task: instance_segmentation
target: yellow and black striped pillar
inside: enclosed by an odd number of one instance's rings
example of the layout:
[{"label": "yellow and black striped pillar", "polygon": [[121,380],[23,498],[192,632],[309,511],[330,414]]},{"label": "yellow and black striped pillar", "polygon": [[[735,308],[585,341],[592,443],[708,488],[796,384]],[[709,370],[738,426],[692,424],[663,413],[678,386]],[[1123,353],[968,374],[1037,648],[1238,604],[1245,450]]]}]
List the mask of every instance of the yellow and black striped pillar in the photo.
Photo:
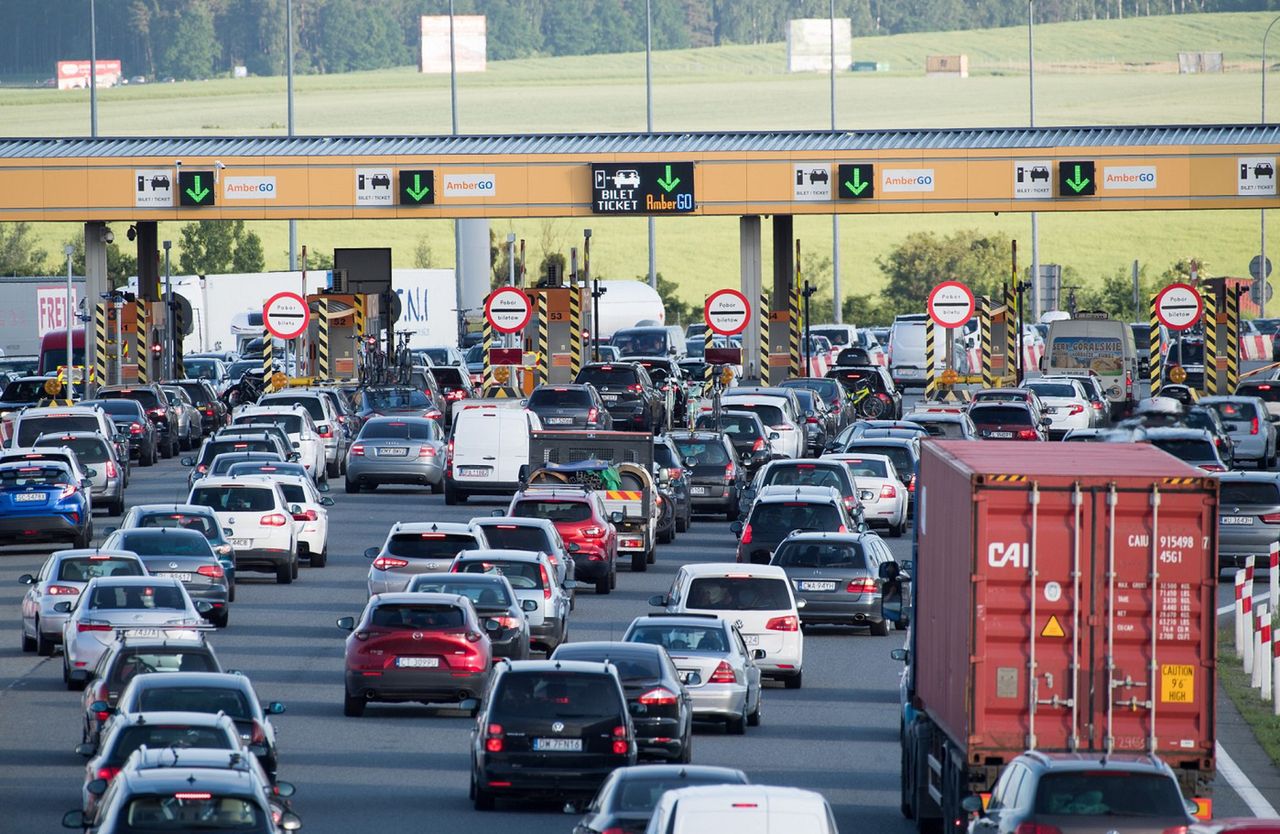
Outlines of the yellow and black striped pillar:
[{"label": "yellow and black striped pillar", "polygon": [[549,382],[551,359],[549,346],[548,295],[547,291],[537,292],[537,359],[536,372],[537,384],[544,385]]},{"label": "yellow and black striped pillar", "polygon": [[992,357],[994,346],[992,342],[991,321],[991,305],[989,299],[982,297],[978,299],[978,307],[981,347],[981,364],[982,386],[987,389],[994,387],[994,376],[992,366]]},{"label": "yellow and black striped pillar", "polygon": [[1234,394],[1239,384],[1240,378],[1239,368],[1240,352],[1239,321],[1239,296],[1235,287],[1227,286],[1226,291],[1226,343],[1225,347],[1226,365],[1225,380],[1226,394]]},{"label": "yellow and black striped pillar", "polygon": [[355,336],[362,339],[365,335],[366,329],[366,307],[367,295],[357,295],[354,307],[354,324]]},{"label": "yellow and black striped pillar", "polygon": [[273,338],[269,331],[264,329],[262,337],[263,339],[263,352],[262,377],[264,386],[269,386],[273,372]]},{"label": "yellow and black striped pillar", "polygon": [[1157,312],[1156,299],[1153,295],[1149,302],[1149,319],[1150,327],[1149,350],[1149,366],[1148,370],[1152,397],[1158,396],[1161,387],[1162,373],[1162,356],[1161,325]]},{"label": "yellow and black striped pillar", "polygon": [[1218,321],[1216,292],[1212,285],[1201,290],[1204,304],[1203,321],[1204,336],[1203,377],[1203,391],[1210,396],[1217,395],[1219,390],[1218,367],[1217,361],[1218,353]]},{"label": "yellow and black striped pillar", "polygon": [[1005,377],[1015,377],[1022,358],[1018,357],[1018,335],[1020,331],[1021,324],[1017,317],[1017,295],[1010,285],[1005,285],[1004,289],[1006,354]]},{"label": "yellow and black striped pillar", "polygon": [[704,332],[704,373],[703,382],[705,391],[709,391],[711,386],[714,371],[712,364],[709,359],[709,351],[713,349],[713,344],[714,334],[710,326],[706,326]]},{"label": "yellow and black striped pillar", "polygon": [[761,385],[769,386],[771,380],[770,359],[771,359],[770,324],[771,312],[768,294],[763,292],[760,297],[758,311],[759,337],[760,342],[759,351],[759,372]]},{"label": "yellow and black striped pillar", "polygon": [[148,302],[140,299],[135,302],[136,308],[135,341],[136,349],[137,383],[144,386],[150,382],[149,363],[149,353],[147,341]]},{"label": "yellow and black striped pillar", "polygon": [[569,295],[570,341],[570,371],[571,377],[575,382],[581,368],[583,351],[582,317],[581,313],[583,288],[576,285],[570,288]]},{"label": "yellow and black striped pillar", "polygon": [[174,379],[184,379],[186,378],[181,346],[182,337],[180,333],[175,335],[174,356],[173,355]]},{"label": "yellow and black striped pillar", "polygon": [[328,299],[321,297],[317,303],[316,331],[317,337],[317,349],[316,353],[317,367],[317,375],[322,379],[328,380],[333,378],[331,363],[330,338],[330,304]]},{"label": "yellow and black striped pillar", "polygon": [[95,356],[93,369],[97,383],[104,383],[108,378],[107,374],[108,354],[108,339],[107,320],[108,306],[107,302],[100,302],[95,305],[94,314],[95,340]]},{"label": "yellow and black striped pillar", "polygon": [[936,358],[935,341],[935,324],[930,316],[925,322],[925,379],[924,396],[925,400],[931,400],[936,397],[938,388],[938,380],[935,367]]},{"label": "yellow and black striped pillar", "polygon": [[794,283],[790,290],[788,308],[789,379],[807,375],[802,369],[801,334],[800,307],[800,289]]}]

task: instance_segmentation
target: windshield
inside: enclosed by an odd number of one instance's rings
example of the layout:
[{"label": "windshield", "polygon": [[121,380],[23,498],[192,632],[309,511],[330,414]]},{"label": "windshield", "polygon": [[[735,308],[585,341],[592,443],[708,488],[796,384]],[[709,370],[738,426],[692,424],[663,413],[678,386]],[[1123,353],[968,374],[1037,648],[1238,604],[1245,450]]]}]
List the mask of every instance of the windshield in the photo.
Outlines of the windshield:
[{"label": "windshield", "polygon": [[38,486],[59,486],[71,483],[72,479],[68,470],[60,467],[42,466],[31,466],[0,469],[0,488],[8,489]]},{"label": "windshield", "polygon": [[719,439],[713,440],[687,439],[676,439],[673,441],[685,463],[692,467],[707,465],[726,465],[730,462],[730,458],[722,443]]},{"label": "windshield", "polygon": [[254,718],[250,705],[243,692],[236,688],[206,684],[194,686],[146,686],[141,689],[137,712],[173,711],[186,711],[204,713],[222,712],[235,721]]},{"label": "windshield", "polygon": [[590,505],[583,501],[522,500],[517,502],[511,514],[515,517],[532,518],[544,518],[556,522],[567,522],[571,523],[587,521],[592,518],[592,510]]},{"label": "windshield", "polygon": [[1200,439],[1152,439],[1152,444],[1182,460],[1191,462],[1204,461],[1216,461],[1217,457],[1213,445],[1209,441]]},{"label": "windshield", "polygon": [[[1176,781],[1161,775],[1135,772],[1094,770],[1085,772],[1047,773],[1041,776],[1036,789],[1035,811],[1036,815],[1077,816],[1120,816],[1185,818],[1186,812]],[[1122,824],[1106,823],[1107,827],[1124,828]]]},{"label": "windshield", "polygon": [[118,655],[111,674],[110,683],[123,686],[138,674],[146,674],[172,672],[221,672],[206,650],[156,649],[146,649],[135,651],[125,649]]},{"label": "windshield", "polygon": [[156,393],[149,389],[119,389],[117,390],[103,390],[98,393],[98,399],[131,399],[148,409],[160,406]]},{"label": "windshield", "polygon": [[468,597],[476,608],[505,608],[511,605],[512,601],[505,587],[498,581],[470,581],[465,579],[449,580],[432,580],[426,581],[416,578],[410,582],[409,590],[414,592],[441,593],[460,595]]},{"label": "windshield", "polygon": [[121,549],[132,551],[140,556],[204,556],[212,558],[213,553],[205,536],[193,532],[189,534],[143,531],[124,534],[121,538]]},{"label": "windshield", "polygon": [[234,422],[237,426],[256,423],[268,423],[278,425],[288,434],[299,434],[303,426],[303,421],[301,416],[297,414],[283,414],[257,413],[259,414],[244,415],[237,417]]},{"label": "windshield", "polygon": [[867,569],[865,553],[860,543],[803,542],[797,541],[782,544],[776,552],[771,563],[780,567],[817,568]]},{"label": "windshield", "polygon": [[430,360],[433,365],[446,365],[450,363],[451,359],[451,351],[446,347],[436,347],[416,350],[414,352],[420,354],[425,354]]},{"label": "windshield", "polygon": [[36,380],[22,380],[10,382],[5,388],[3,394],[0,399],[10,402],[30,402],[37,401],[46,397],[44,386],[48,380],[43,378]]},{"label": "windshield", "polygon": [[474,536],[442,533],[398,533],[390,537],[385,549],[388,555],[404,558],[438,560],[451,560],[460,552],[480,549]]},{"label": "windshield", "polygon": [[456,606],[412,603],[379,604],[371,613],[369,624],[373,627],[397,630],[459,629],[466,627],[467,619],[464,611]]},{"label": "windshield", "polygon": [[219,377],[219,363],[212,359],[184,359],[182,364],[187,378],[218,381]]},{"label": "windshield", "polygon": [[483,526],[485,537],[491,547],[501,549],[528,550],[538,552],[550,552],[553,548],[546,532],[540,528],[522,525],[497,524]]},{"label": "windshield", "polygon": [[275,497],[273,491],[267,489],[244,487],[229,487],[199,486],[194,489],[189,503],[213,508],[217,512],[246,512],[269,511],[275,509]]},{"label": "windshield", "polygon": [[127,417],[133,419],[145,418],[141,405],[131,400],[121,399],[113,400],[98,400],[82,402],[82,405],[100,407],[109,415],[113,417]]},{"label": "windshield", "polygon": [[842,532],[843,520],[839,511],[831,504],[791,501],[785,502],[757,503],[748,524],[755,534],[776,538],[780,538],[795,530],[822,532]]},{"label": "windshield", "polygon": [[272,453],[269,459],[258,460],[238,458],[239,462],[233,463],[226,471],[227,476],[233,476],[257,474],[288,475],[300,477],[310,477],[303,464],[279,461],[279,455]]},{"label": "windshield", "polygon": [[451,365],[447,366],[436,366],[431,368],[431,372],[439,385],[444,389],[449,390],[455,388],[465,387],[465,380],[462,370],[456,366]]},{"label": "windshield", "polygon": [[571,719],[600,716],[621,716],[625,714],[616,685],[609,676],[597,674],[539,672],[509,673],[501,678],[494,700],[493,713],[498,716],[507,715],[525,720]]},{"label": "windshield", "polygon": [[358,439],[367,440],[414,440],[423,441],[436,439],[435,423],[425,419],[420,421],[388,420],[374,420],[365,424],[360,433]]},{"label": "windshield", "polygon": [[638,382],[638,374],[636,369],[630,366],[622,365],[615,366],[599,366],[583,368],[575,380],[576,383],[587,383],[592,384],[599,388],[617,388],[627,386]]},{"label": "windshield", "polygon": [[590,395],[585,389],[577,388],[551,387],[540,387],[531,394],[528,403],[531,409],[542,407],[556,408],[571,407],[590,407],[592,403]]},{"label": "windshield", "polygon": [[247,373],[254,372],[260,372],[262,368],[262,361],[258,360],[240,360],[229,366],[228,373],[229,378],[238,381]]},{"label": "windshield", "polygon": [[896,472],[910,478],[915,472],[915,462],[911,451],[905,446],[886,446],[864,445],[859,443],[850,447],[848,451],[853,453],[872,454],[887,457],[892,463]]},{"label": "windshield", "polygon": [[85,431],[90,432],[97,432],[102,429],[98,418],[90,415],[43,416],[33,416],[20,418],[17,436],[17,446],[31,446],[41,434]]},{"label": "windshield", "polygon": [[1275,481],[1258,482],[1242,481],[1222,481],[1220,487],[1220,504],[1224,506],[1253,504],[1262,505],[1275,505],[1280,504],[1280,488]]},{"label": "windshield", "polygon": [[598,662],[609,662],[614,666],[623,682],[632,681],[651,681],[663,677],[663,671],[658,654],[642,649],[634,649],[630,651],[611,651],[609,647],[583,646],[567,643],[556,649],[555,658],[571,661]]},{"label": "windshield", "polygon": [[[723,412],[718,423],[719,429],[734,438],[748,438],[753,439],[761,437],[761,433],[757,419]],[[698,415],[695,425],[695,429],[706,429],[715,430],[717,426],[716,418],[711,414]]]},{"label": "windshield", "polygon": [[846,328],[831,328],[811,327],[808,332],[815,336],[820,336],[825,338],[834,346],[843,346],[850,343],[849,332]]},{"label": "windshield", "polygon": [[57,581],[86,582],[96,577],[109,576],[135,576],[144,575],[143,567],[137,560],[112,557],[84,557],[82,558],[66,558],[60,562],[56,578]]},{"label": "windshield", "polygon": [[1093,371],[1102,376],[1114,376],[1124,373],[1124,356],[1122,339],[1117,336],[1057,336],[1052,339],[1049,365],[1055,369],[1070,369],[1086,371]]},{"label": "windshield", "polygon": [[925,429],[931,437],[936,437],[946,439],[964,439],[966,435],[961,421],[920,416],[906,418],[911,422],[917,423]]},{"label": "windshield", "polygon": [[1237,394],[1260,398],[1265,402],[1272,403],[1280,402],[1280,384],[1275,385],[1268,383],[1255,383],[1251,385],[1242,384],[1237,389]]},{"label": "windshield", "polygon": [[975,425],[982,426],[1010,425],[1031,427],[1033,423],[1030,411],[1025,407],[1003,406],[997,405],[971,409],[970,416]]},{"label": "windshield", "polygon": [[430,408],[434,403],[422,390],[407,388],[399,389],[372,389],[364,391],[362,402],[364,407],[371,410],[399,409],[416,408]]},{"label": "windshield", "polygon": [[656,331],[634,331],[615,334],[611,341],[612,345],[617,347],[622,356],[661,356],[666,354],[668,349],[666,330]]},{"label": "windshield", "polygon": [[323,422],[325,418],[323,407],[320,398],[315,396],[291,395],[286,394],[282,395],[274,395],[262,399],[259,404],[264,406],[297,405],[304,406],[315,422]]},{"label": "windshield", "polygon": [[804,389],[815,392],[825,400],[834,400],[840,396],[840,384],[833,379],[803,379],[784,382],[782,387]]},{"label": "windshield", "polygon": [[127,586],[113,585],[95,587],[93,594],[86,607],[97,610],[150,610],[159,609],[185,611],[187,606],[182,590],[177,586],[167,584],[163,585],[131,585]]},{"label": "windshield", "polygon": [[775,405],[743,403],[736,400],[730,400],[724,404],[736,410],[753,412],[758,416],[763,424],[775,428],[790,426],[781,408]]},{"label": "windshield", "polygon": [[271,462],[279,462],[279,454],[272,452],[236,452],[216,455],[209,467],[209,474],[214,476],[229,473],[232,467],[238,463],[257,460]]},{"label": "windshield", "polygon": [[1176,363],[1196,365],[1203,364],[1204,360],[1204,343],[1197,341],[1184,341],[1179,343],[1176,342],[1169,361]]},{"label": "windshield", "polygon": [[628,639],[631,642],[645,643],[662,646],[670,652],[699,651],[717,653],[724,653],[728,651],[728,643],[724,630],[720,626],[664,625],[641,625],[633,630]]},{"label": "windshield", "polygon": [[66,438],[56,435],[42,437],[34,444],[36,448],[59,448],[63,447],[70,448],[75,454],[80,463],[100,463],[108,460],[108,453],[105,441],[98,437],[82,437]]},{"label": "windshield", "polygon": [[769,611],[790,609],[792,605],[785,580],[773,578],[728,576],[695,578],[690,585],[686,607],[695,610],[726,610]]},{"label": "windshield", "polygon": [[257,833],[269,831],[267,817],[253,800],[239,797],[213,796],[207,793],[188,791],[156,796],[139,796],[130,799],[121,817],[127,831],[160,831],[183,832],[195,830],[217,830]]},{"label": "windshield", "polygon": [[200,463],[207,465],[212,462],[215,457],[222,454],[240,452],[274,452],[278,454],[277,447],[271,441],[261,438],[243,438],[207,442],[203,448]]}]

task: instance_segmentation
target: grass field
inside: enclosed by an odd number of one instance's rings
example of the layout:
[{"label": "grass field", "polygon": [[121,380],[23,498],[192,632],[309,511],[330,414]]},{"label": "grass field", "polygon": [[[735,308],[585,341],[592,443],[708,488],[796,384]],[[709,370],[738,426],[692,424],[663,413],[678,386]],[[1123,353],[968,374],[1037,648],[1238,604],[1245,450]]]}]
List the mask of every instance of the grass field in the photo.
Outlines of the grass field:
[{"label": "grass field", "polygon": [[[1037,26],[1037,122],[1041,124],[1239,123],[1258,120],[1260,39],[1269,15],[1225,13]],[[1006,126],[1027,123],[1024,28],[855,39],[855,58],[889,62],[892,72],[843,74],[837,82],[838,125],[843,128]],[[494,62],[487,73],[460,77],[460,128],[467,133],[530,133],[638,130],[644,126],[643,55],[627,54]],[[660,130],[819,129],[829,126],[827,76],[786,74],[783,44],[655,53],[655,127]],[[1214,274],[1243,275],[1257,246],[1258,216],[1254,212],[1042,214],[1040,225],[1041,260],[1075,267],[1087,281],[1139,260],[1159,270],[1180,256],[1200,257]],[[284,80],[277,77],[124,87],[100,93],[99,130],[103,135],[281,134],[285,119]],[[296,127],[301,134],[443,133],[450,129],[448,77],[422,76],[408,68],[337,76],[304,76],[296,79]],[[844,218],[841,227],[844,288],[849,293],[873,292],[883,280],[875,261],[912,230],[978,228],[1015,236],[1029,257],[1029,218],[1007,214]],[[658,221],[658,268],[691,300],[700,299],[709,288],[738,283],[737,219],[699,218]],[[593,269],[611,277],[631,277],[646,270],[644,221],[595,219],[492,223],[500,240],[509,230],[526,239],[531,261],[540,256],[545,244],[565,250],[579,244],[584,227],[593,228]],[[425,236],[438,267],[452,264],[452,225],[437,221],[301,222],[298,239],[316,251],[351,245],[391,245],[396,265],[413,266],[415,244]],[[30,136],[85,135],[88,127],[87,93],[0,88],[0,134]],[[1232,71],[1219,75],[1183,76],[1167,71],[1180,50],[1222,50]],[[924,78],[921,71],[926,54],[969,53],[974,75],[967,79]],[[797,218],[796,229],[807,252],[830,255],[831,223],[826,218]],[[263,240],[272,269],[286,264],[287,224],[253,223]],[[44,223],[38,229],[45,248],[54,253],[76,227]],[[177,240],[177,228],[165,228],[161,235]]]}]

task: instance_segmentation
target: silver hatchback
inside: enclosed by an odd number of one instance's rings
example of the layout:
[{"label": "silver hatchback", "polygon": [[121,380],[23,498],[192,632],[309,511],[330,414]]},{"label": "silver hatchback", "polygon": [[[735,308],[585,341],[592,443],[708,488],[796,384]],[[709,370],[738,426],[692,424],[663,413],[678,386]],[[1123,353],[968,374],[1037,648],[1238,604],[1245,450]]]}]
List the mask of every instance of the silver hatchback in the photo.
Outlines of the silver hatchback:
[{"label": "silver hatchback", "polygon": [[1237,395],[1202,397],[1197,404],[1211,408],[1218,414],[1233,443],[1233,458],[1236,463],[1251,461],[1260,469],[1274,466],[1277,454],[1277,429],[1264,401],[1254,396]]},{"label": "silver hatchback", "polygon": [[1280,473],[1266,472],[1233,472],[1220,475],[1219,524],[1219,570],[1243,567],[1248,556],[1258,557],[1255,561],[1260,563],[1268,554],[1271,545],[1280,539]]},{"label": "silver hatchback", "polygon": [[109,515],[119,516],[124,514],[124,494],[128,475],[127,462],[120,459],[114,443],[97,432],[85,431],[44,434],[37,438],[32,445],[36,448],[67,448],[74,452],[81,467],[90,482],[90,492],[95,506],[105,507]]}]

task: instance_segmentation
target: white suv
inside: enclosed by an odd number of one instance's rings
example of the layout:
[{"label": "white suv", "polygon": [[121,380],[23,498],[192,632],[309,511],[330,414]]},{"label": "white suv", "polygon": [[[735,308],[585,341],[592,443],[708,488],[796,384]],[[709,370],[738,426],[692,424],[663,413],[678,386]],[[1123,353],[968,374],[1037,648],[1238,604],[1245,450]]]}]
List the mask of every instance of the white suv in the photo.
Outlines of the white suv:
[{"label": "white suv", "polygon": [[325,444],[308,410],[303,405],[252,406],[237,410],[233,424],[272,423],[279,425],[286,434],[293,448],[299,455],[299,460],[317,482],[327,480],[327,460]]},{"label": "white suv", "polygon": [[[326,463],[326,473],[328,477],[338,477],[345,469],[346,437],[339,424],[338,415],[330,397],[324,392],[305,389],[288,389],[264,395],[258,402],[258,407],[273,407],[299,405],[306,409],[314,421],[317,433],[324,443]],[[238,410],[233,417],[240,415]]]},{"label": "white suv", "polygon": [[19,413],[12,428],[10,447],[31,446],[40,435],[53,433],[60,434],[75,431],[95,432],[114,443],[117,431],[110,417],[102,408],[95,406],[68,406],[58,407],[28,408]]},{"label": "white suv", "polygon": [[195,483],[186,503],[212,508],[221,526],[231,530],[229,536],[234,552],[237,571],[275,572],[277,583],[288,584],[298,577],[298,550],[297,533],[290,507],[281,489],[271,478],[262,476],[241,476],[237,477],[206,477]]},{"label": "white suv", "polygon": [[674,614],[714,614],[737,626],[749,650],[762,649],[766,657],[756,661],[764,676],[783,680],[788,689],[799,689],[802,683],[803,651],[803,634],[800,629],[798,604],[784,569],[773,565],[699,563],[682,565],[668,593],[650,597],[650,604]]}]

